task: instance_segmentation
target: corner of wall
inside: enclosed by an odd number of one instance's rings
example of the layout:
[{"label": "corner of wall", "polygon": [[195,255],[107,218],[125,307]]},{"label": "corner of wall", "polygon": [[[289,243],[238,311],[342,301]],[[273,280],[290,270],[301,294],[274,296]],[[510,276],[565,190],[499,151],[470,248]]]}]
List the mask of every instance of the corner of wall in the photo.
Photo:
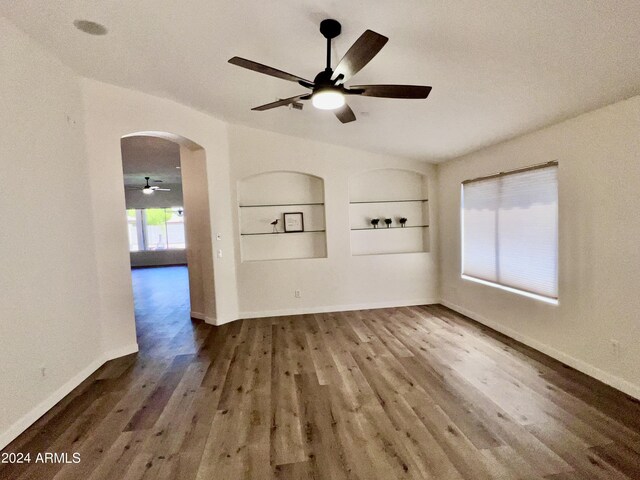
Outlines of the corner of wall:
[{"label": "corner of wall", "polygon": [[108,361],[117,358],[134,353],[138,352],[138,344],[136,343],[122,348],[106,352],[101,355],[62,385],[50,395],[25,414],[15,422],[4,432],[0,433],[0,451],[4,448],[50,410],[66,396],[79,386],[96,371]]},{"label": "corner of wall", "polygon": [[598,368],[586,362],[571,356],[546,344],[542,343],[519,332],[474,312],[464,307],[460,306],[445,299],[441,299],[441,304],[469,318],[511,338],[577,370],[606,384],[635,398],[640,400],[640,386],[634,384],[626,380]]}]

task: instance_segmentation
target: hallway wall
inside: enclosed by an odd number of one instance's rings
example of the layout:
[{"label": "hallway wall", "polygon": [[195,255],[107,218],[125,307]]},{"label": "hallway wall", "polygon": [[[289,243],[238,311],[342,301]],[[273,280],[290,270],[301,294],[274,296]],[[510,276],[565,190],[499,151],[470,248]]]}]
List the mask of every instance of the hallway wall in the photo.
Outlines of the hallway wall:
[{"label": "hallway wall", "polygon": [[213,250],[211,230],[206,152],[202,149],[192,150],[184,146],[180,146],[180,158],[182,177],[184,186],[185,230],[187,243],[186,256],[189,267],[189,280],[191,311],[191,316],[215,324],[216,316],[215,280],[213,266]]},{"label": "hallway wall", "polygon": [[233,233],[230,210],[229,165],[226,123],[169,100],[86,79],[81,80],[86,116],[86,137],[89,162],[92,171],[93,215],[100,230],[97,236],[98,265],[101,282],[101,299],[106,308],[118,313],[103,322],[106,345],[123,345],[135,337],[129,268],[127,231],[121,215],[125,208],[120,147],[121,136],[144,131],[168,132],[174,135],[177,142],[196,142],[191,148],[201,147],[206,152],[207,178],[212,238],[220,233],[220,240],[214,240],[214,249],[222,249],[223,257],[213,259],[216,290],[216,323],[224,323],[238,319],[238,300],[234,259]]},{"label": "hallway wall", "polygon": [[3,120],[0,134],[0,309],[0,449],[58,401],[103,362],[96,255],[94,244],[94,222],[89,172],[85,149],[82,92],[76,75],[6,20],[0,17],[0,66],[0,110]]}]

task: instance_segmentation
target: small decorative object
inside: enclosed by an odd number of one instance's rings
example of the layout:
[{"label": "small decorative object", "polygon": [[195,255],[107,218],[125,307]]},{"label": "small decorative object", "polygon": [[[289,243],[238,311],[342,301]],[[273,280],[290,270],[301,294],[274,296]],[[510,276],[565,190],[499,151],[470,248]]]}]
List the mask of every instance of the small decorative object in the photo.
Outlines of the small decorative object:
[{"label": "small decorative object", "polygon": [[392,219],[390,218],[386,218],[384,221],[388,229],[389,227],[390,229],[391,222],[392,224]]},{"label": "small decorative object", "polygon": [[301,212],[291,212],[289,213],[284,213],[284,231],[288,233],[295,232],[304,232],[303,213]]},{"label": "small decorative object", "polygon": [[271,224],[273,227],[272,233],[279,233],[277,229],[277,225],[279,220],[277,219],[275,219],[275,220],[271,222]]},{"label": "small decorative object", "polygon": [[399,222],[402,228],[404,228],[407,222],[407,218],[403,217],[402,216],[399,220]]},{"label": "small decorative object", "polygon": [[372,225],[375,230],[378,226],[379,222],[379,218],[372,218],[370,222]]}]

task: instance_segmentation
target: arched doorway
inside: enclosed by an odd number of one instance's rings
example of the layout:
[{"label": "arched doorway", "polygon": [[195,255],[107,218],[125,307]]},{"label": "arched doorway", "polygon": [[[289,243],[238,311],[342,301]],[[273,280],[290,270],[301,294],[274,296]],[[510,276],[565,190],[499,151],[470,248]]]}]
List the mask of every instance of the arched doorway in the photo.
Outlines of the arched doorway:
[{"label": "arched doorway", "polygon": [[178,323],[188,317],[215,323],[216,315],[214,274],[206,159],[206,153],[201,146],[183,137],[165,132],[145,132],[130,133],[121,138],[121,147],[126,206],[136,319],[139,341],[141,327],[147,332],[160,325],[154,323],[164,319]]}]

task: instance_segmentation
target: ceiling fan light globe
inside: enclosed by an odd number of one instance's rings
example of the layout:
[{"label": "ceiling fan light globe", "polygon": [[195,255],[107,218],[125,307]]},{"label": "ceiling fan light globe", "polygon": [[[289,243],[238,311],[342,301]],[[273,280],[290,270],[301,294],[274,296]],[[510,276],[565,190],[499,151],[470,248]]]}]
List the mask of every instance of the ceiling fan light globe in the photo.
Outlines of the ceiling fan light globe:
[{"label": "ceiling fan light globe", "polygon": [[321,90],[313,94],[312,99],[312,103],[314,107],[323,110],[334,110],[339,108],[345,105],[345,100],[344,96],[341,92],[334,90],[329,89],[325,90]]},{"label": "ceiling fan light globe", "polygon": [[154,190],[149,187],[144,187],[142,190],[143,194],[148,194],[146,195],[153,194]]}]

